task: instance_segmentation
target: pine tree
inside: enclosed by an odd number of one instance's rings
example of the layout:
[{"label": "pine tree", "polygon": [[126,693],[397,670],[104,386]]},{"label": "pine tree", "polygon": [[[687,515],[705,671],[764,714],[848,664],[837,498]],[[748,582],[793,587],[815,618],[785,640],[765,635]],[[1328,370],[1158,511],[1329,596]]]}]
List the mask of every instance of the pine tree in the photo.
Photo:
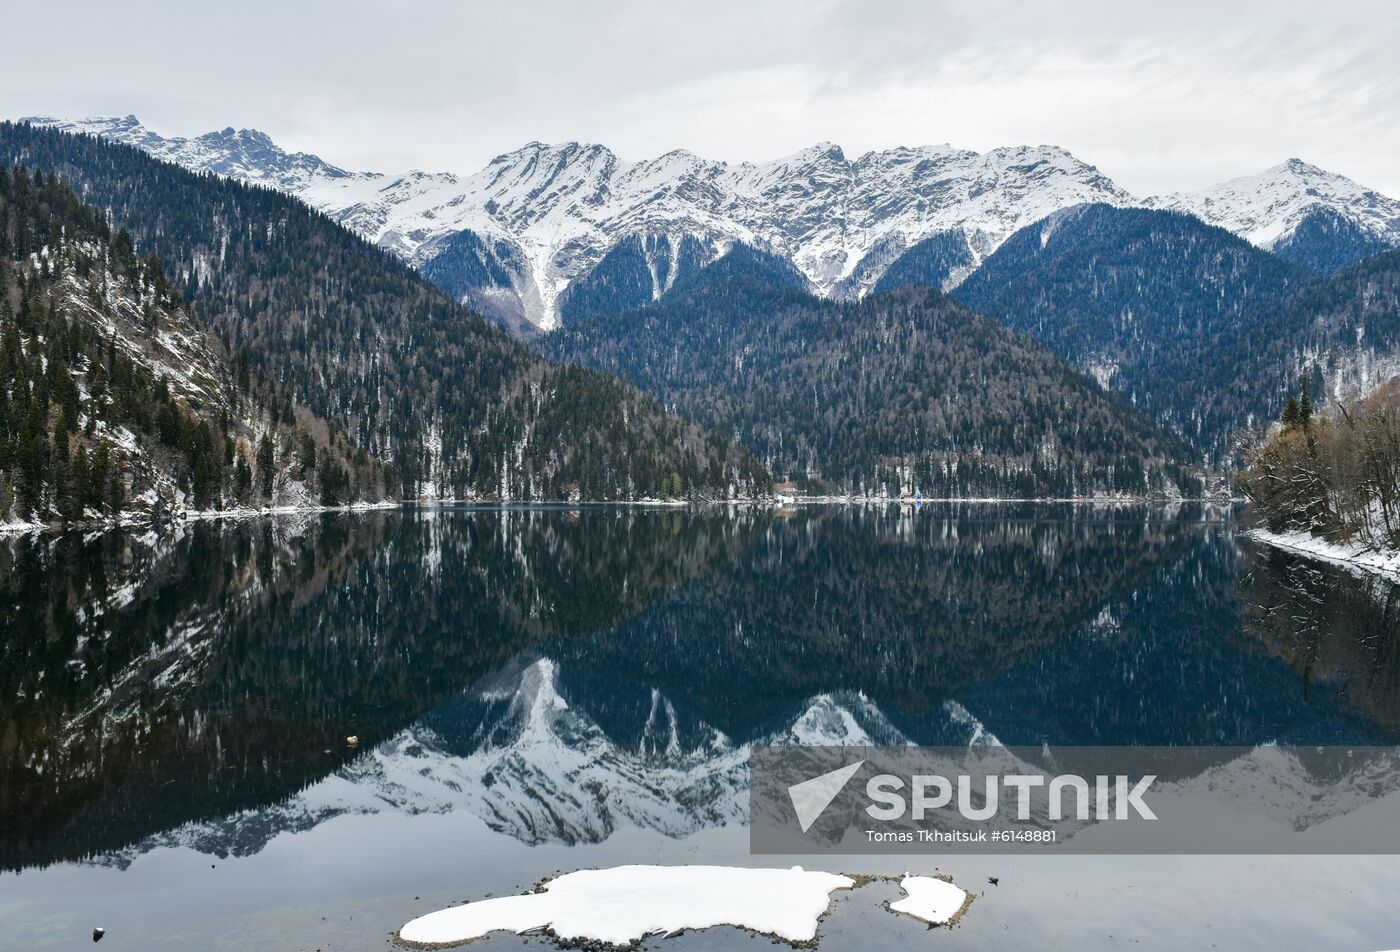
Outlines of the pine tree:
[{"label": "pine tree", "polygon": [[234,468],[234,492],[236,503],[245,504],[249,502],[252,488],[252,474],[243,455],[239,453],[235,455]]},{"label": "pine tree", "polygon": [[20,478],[18,488],[21,513],[26,516],[38,513],[41,509],[43,501],[43,486],[48,472],[48,442],[42,411],[38,401],[31,399],[20,438]]},{"label": "pine tree", "polygon": [[71,485],[68,491],[69,503],[65,514],[71,519],[81,518],[89,499],[91,475],[87,451],[80,443],[73,455],[71,479]]},{"label": "pine tree", "polygon": [[101,507],[108,496],[107,489],[110,465],[110,449],[104,441],[98,447],[92,458],[89,475],[89,490],[87,498],[88,505],[97,508]]},{"label": "pine tree", "polygon": [[256,461],[260,491],[262,495],[264,504],[270,505],[272,501],[274,468],[274,449],[272,439],[268,433],[264,433],[260,441]]},{"label": "pine tree", "polygon": [[309,481],[315,471],[317,453],[315,439],[308,433],[303,436],[300,457],[302,479]]}]

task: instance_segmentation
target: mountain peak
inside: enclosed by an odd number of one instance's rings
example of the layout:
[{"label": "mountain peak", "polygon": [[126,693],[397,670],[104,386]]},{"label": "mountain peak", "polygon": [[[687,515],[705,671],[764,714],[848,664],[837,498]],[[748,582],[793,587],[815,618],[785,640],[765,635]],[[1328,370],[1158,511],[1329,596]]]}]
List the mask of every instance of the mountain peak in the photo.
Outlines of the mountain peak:
[{"label": "mountain peak", "polygon": [[259,148],[281,150],[274,142],[268,134],[256,129],[227,127],[220,131],[206,133],[198,137],[198,141],[212,143],[219,143],[223,142],[253,145]]},{"label": "mountain peak", "polygon": [[843,149],[838,145],[832,142],[823,140],[779,160],[777,162],[790,165],[802,162],[819,162],[825,160],[843,164],[847,161]]},{"label": "mountain peak", "polygon": [[870,152],[853,163],[839,144],[824,139],[786,157],[760,163],[713,162],[682,149],[638,161],[623,161],[603,145],[586,142],[531,142],[495,157],[479,172],[466,177],[413,175],[350,177],[355,187],[342,187],[346,173],[325,167],[313,156],[288,156],[260,131],[225,129],[193,140],[146,138],[107,129],[104,134],[129,141],[171,162],[275,186],[296,195],[420,266],[453,244],[450,238],[467,230],[485,239],[511,274],[509,292],[521,320],[546,328],[557,323],[560,296],[628,236],[668,236],[667,249],[702,248],[707,259],[736,242],[768,249],[792,263],[821,295],[859,296],[870,289],[897,253],[937,232],[965,231],[978,259],[1017,229],[1060,207],[1090,201],[1122,203],[1130,198],[1104,176],[1055,147],[1032,146],[978,153],[943,144]]},{"label": "mountain peak", "polygon": [[1057,168],[1074,171],[1086,170],[1098,174],[1097,168],[1081,159],[1065,148],[1057,145],[1042,144],[999,147],[990,150],[984,155],[989,162],[1002,163],[1009,165],[1048,163]]},{"label": "mountain peak", "polygon": [[31,117],[25,121],[67,132],[92,134],[139,148],[161,159],[187,168],[256,182],[292,192],[305,187],[314,179],[328,181],[345,179],[350,174],[312,155],[286,152],[267,134],[257,129],[227,127],[191,138],[162,136],[146,127],[133,114],[122,117],[97,117],[75,120],[66,120],[49,117]]},{"label": "mountain peak", "polygon": [[513,150],[498,155],[489,162],[487,168],[510,167],[544,162],[569,164],[601,158],[616,160],[615,155],[603,145],[573,141],[550,143],[535,140]]},{"label": "mountain peak", "polygon": [[1148,206],[1187,212],[1238,234],[1263,248],[1271,249],[1289,237],[1305,218],[1320,207],[1343,217],[1363,233],[1400,241],[1400,202],[1345,177],[1294,157],[1255,174],[1234,178],[1198,191],[1148,198]]},{"label": "mountain peak", "polygon": [[109,138],[119,138],[133,134],[153,135],[133,113],[122,117],[88,117],[77,119],[65,119],[49,116],[24,116],[18,121],[37,126],[52,127],[71,132],[100,135]]},{"label": "mountain peak", "polygon": [[1331,172],[1297,157],[1290,157],[1283,162],[1266,169],[1254,176],[1243,176],[1229,181],[1238,182],[1249,181],[1256,178],[1269,178],[1289,180],[1300,179],[1345,182],[1354,186],[1354,182],[1337,173]]}]

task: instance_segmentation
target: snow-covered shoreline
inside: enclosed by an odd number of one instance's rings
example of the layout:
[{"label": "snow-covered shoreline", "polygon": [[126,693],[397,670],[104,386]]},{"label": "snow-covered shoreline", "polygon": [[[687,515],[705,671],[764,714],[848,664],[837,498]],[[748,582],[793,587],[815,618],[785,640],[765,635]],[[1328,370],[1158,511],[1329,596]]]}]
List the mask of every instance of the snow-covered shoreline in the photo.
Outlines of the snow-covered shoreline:
[{"label": "snow-covered shoreline", "polygon": [[932,925],[956,925],[972,901],[972,895],[954,884],[951,877],[906,875],[898,882],[906,897],[889,904],[889,909],[893,912],[909,916]]},{"label": "snow-covered shoreline", "polygon": [[1245,533],[1251,538],[1261,543],[1347,568],[1363,570],[1400,581],[1400,551],[1379,548],[1363,543],[1336,544],[1303,531],[1277,533],[1261,528],[1254,528]]},{"label": "snow-covered shoreline", "polygon": [[[768,497],[682,500],[645,498],[632,500],[530,500],[436,499],[365,501],[336,506],[312,505],[257,508],[241,507],[219,510],[187,510],[166,513],[162,518],[166,524],[177,525],[203,521],[239,520],[262,517],[304,516],[325,513],[381,511],[408,507],[426,510],[465,507],[488,509],[522,508],[567,509],[592,508],[642,508],[679,509],[697,506],[777,506],[973,504],[981,505],[1066,504],[1081,506],[1170,506],[1193,503],[1229,506],[1244,500],[1192,497],[1165,499],[1139,496],[1089,497],[964,497],[914,498],[886,496],[776,496]],[[47,532],[106,530],[149,527],[153,522],[152,514],[145,512],[125,512],[116,517],[68,522],[0,521],[0,538]],[[1400,562],[1394,571],[1400,574]]]},{"label": "snow-covered shoreline", "polygon": [[[167,513],[162,518],[163,522],[172,526],[202,521],[238,520],[262,517],[304,516],[325,513],[388,510],[401,508],[404,504],[396,500],[364,501],[341,505],[282,506],[262,508],[239,507],[222,510],[190,510]],[[0,538],[47,532],[81,531],[85,532],[150,527],[154,521],[152,514],[145,512],[124,512],[114,517],[103,519],[89,519],[67,523],[30,521],[0,521]]]}]

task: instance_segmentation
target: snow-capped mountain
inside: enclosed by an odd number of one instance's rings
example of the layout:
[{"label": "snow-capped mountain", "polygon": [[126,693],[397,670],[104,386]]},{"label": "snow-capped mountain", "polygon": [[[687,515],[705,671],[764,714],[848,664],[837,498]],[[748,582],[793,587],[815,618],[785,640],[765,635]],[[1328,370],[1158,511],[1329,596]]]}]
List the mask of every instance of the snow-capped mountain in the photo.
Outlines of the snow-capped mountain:
[{"label": "snow-capped mountain", "polygon": [[[1377,251],[1400,243],[1400,202],[1339,175],[1294,158],[1256,174],[1231,179],[1200,191],[1159,196],[1146,201],[1150,207],[1187,212],[1249,240],[1256,245],[1295,258],[1288,251],[1308,228],[1324,228],[1335,236],[1338,229],[1345,229],[1349,241],[1369,240],[1377,244]],[[1331,266],[1317,270],[1336,270]]]},{"label": "snow-capped mountain", "polygon": [[[737,241],[789,258],[819,295],[849,298],[866,295],[905,252],[934,240],[948,262],[937,270],[946,289],[957,285],[1012,233],[1060,209],[1089,202],[1186,210],[1323,273],[1400,242],[1400,202],[1297,160],[1195,193],[1138,199],[1062,148],[1047,145],[1000,148],[981,153],[945,145],[899,148],[850,158],[836,145],[824,142],[772,162],[733,164],[705,159],[682,150],[630,163],[599,144],[531,144],[499,156],[472,176],[414,171],[399,175],[346,171],[312,155],[286,153],[260,131],[226,129],[190,139],[162,137],[129,117],[74,120],[34,117],[27,121],[124,142],[186,167],[231,176],[290,192],[409,262],[454,296],[522,334],[558,326],[568,289],[599,268],[594,284],[617,290],[609,305],[624,310],[659,298],[679,277],[724,253]],[[639,239],[642,252],[604,260],[629,239]]]},{"label": "snow-capped mountain", "polygon": [[1269,247],[1297,226],[1304,216],[1322,206],[1343,213],[1372,232],[1393,234],[1400,231],[1400,202],[1366,188],[1345,177],[1294,158],[1256,174],[1235,178],[1195,192],[1171,194],[1148,199],[1149,206],[1189,212],[1209,223],[1223,227],[1262,247]]},{"label": "snow-capped mountain", "polygon": [[[1086,202],[1126,203],[1132,198],[1093,167],[1055,146],[1000,148],[982,154],[945,145],[872,152],[853,160],[829,142],[772,162],[727,164],[682,151],[628,163],[601,145],[532,143],[496,158],[478,173],[465,177],[416,171],[397,176],[347,172],[309,155],[284,153],[259,131],[229,129],[192,139],[164,138],[130,118],[62,121],[38,116],[29,121],[122,141],[189,168],[225,174],[289,191],[421,268],[445,253],[471,257],[462,264],[486,283],[458,295],[512,324],[503,311],[512,307],[531,325],[545,329],[558,324],[560,294],[625,237],[642,236],[677,260],[686,237],[696,240],[711,259],[739,240],[789,257],[821,295],[860,296],[905,248],[938,232],[962,231],[978,260],[1016,230],[1059,208]],[[651,289],[658,296],[679,271],[674,260],[648,266],[669,276]],[[452,240],[466,230],[476,237],[465,250]]]},{"label": "snow-capped mountain", "polygon": [[275,188],[282,191],[296,193],[313,183],[329,180],[375,178],[372,174],[352,174],[327,163],[313,155],[285,152],[265,134],[256,130],[227,128],[192,138],[164,137],[148,129],[133,115],[118,117],[66,120],[49,117],[28,117],[24,121],[76,133],[90,134],[139,148],[161,159],[190,169],[209,172]]}]

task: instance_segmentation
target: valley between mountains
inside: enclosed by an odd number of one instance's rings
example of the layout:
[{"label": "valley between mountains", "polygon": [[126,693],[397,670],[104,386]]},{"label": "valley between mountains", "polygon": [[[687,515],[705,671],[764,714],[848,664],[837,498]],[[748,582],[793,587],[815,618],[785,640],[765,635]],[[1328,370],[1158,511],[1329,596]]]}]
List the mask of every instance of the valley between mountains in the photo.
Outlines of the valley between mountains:
[{"label": "valley between mountains", "polygon": [[632,163],[597,145],[529,143],[474,174],[350,172],[314,155],[287,152],[259,131],[226,129],[190,139],[162,136],[130,117],[82,120],[39,118],[0,124],[3,354],[12,375],[3,410],[0,500],[12,525],[409,499],[540,501],[748,499],[783,492],[865,497],[984,498],[1188,497],[1230,493],[1230,477],[1305,380],[1320,411],[1370,395],[1400,372],[1400,202],[1297,159],[1196,193],[1137,198],[1083,160],[1056,146],[1010,147],[977,153],[944,145],[849,156],[829,142],[769,163],[716,163],[682,151]]}]

